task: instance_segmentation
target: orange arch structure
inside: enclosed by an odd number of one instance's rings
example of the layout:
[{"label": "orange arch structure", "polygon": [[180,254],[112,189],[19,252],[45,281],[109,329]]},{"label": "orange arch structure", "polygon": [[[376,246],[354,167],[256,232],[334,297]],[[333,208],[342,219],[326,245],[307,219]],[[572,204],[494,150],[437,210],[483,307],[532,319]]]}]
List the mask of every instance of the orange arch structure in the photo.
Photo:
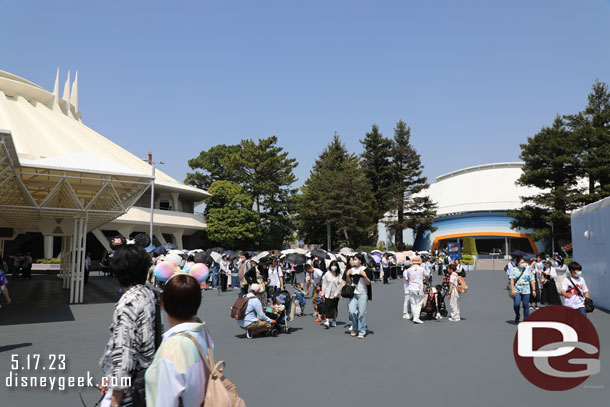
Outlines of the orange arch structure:
[{"label": "orange arch structure", "polygon": [[539,252],[533,240],[530,236],[526,234],[516,233],[510,233],[502,232],[498,233],[490,232],[474,232],[470,233],[464,233],[454,234],[439,236],[435,237],[434,241],[432,245],[432,252],[438,247],[439,240],[463,237],[491,236],[506,237],[519,237],[528,239],[534,253],[538,254]]}]

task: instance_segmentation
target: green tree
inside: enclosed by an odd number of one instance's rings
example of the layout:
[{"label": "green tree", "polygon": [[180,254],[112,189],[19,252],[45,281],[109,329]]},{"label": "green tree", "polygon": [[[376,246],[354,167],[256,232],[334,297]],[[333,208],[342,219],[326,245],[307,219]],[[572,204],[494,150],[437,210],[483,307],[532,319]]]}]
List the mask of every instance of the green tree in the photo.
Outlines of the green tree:
[{"label": "green tree", "polygon": [[239,169],[231,166],[229,158],[234,154],[238,153],[241,149],[241,145],[227,145],[221,144],[212,147],[206,151],[201,151],[198,157],[189,160],[188,164],[191,169],[196,171],[192,173],[188,173],[184,183],[206,190],[209,189],[212,183],[217,180],[236,181],[238,180]]},{"label": "green tree", "polygon": [[335,133],[333,140],[321,154],[314,164],[309,177],[301,189],[302,193],[297,198],[297,226],[300,237],[309,242],[324,245],[327,240],[327,225],[331,226],[331,244],[335,249],[341,246],[357,247],[371,243],[375,235],[376,223],[374,208],[375,202],[368,180],[357,156],[349,153],[341,142],[339,136]]},{"label": "green tree", "polygon": [[256,212],[252,209],[253,201],[246,191],[239,185],[230,181],[214,181],[208,191],[212,195],[206,199],[205,213],[207,224],[207,235],[210,240],[224,247],[235,249],[252,248],[261,235],[261,230]]},{"label": "green tree", "polygon": [[564,121],[558,115],[551,127],[544,127],[533,137],[529,137],[526,144],[521,144],[521,152],[520,157],[523,161],[522,174],[516,183],[520,185],[537,188],[540,192],[534,195],[521,197],[524,206],[517,210],[508,211],[508,216],[514,217],[510,224],[514,228],[534,229],[533,239],[537,241],[550,240],[551,229],[547,222],[553,222],[555,239],[570,241],[570,211],[578,207],[582,198],[582,192],[578,185],[578,181],[581,171],[578,153],[579,147],[575,135],[566,126]]},{"label": "green tree", "polygon": [[436,204],[427,197],[419,193],[428,188],[427,179],[423,174],[423,167],[420,156],[410,142],[411,130],[401,119],[394,128],[393,170],[395,178],[395,196],[393,204],[396,211],[396,220],[392,220],[387,223],[395,235],[395,243],[397,247],[404,247],[403,230],[407,228],[412,228],[416,234],[428,230],[432,230],[432,224],[436,215]]},{"label": "green tree", "polygon": [[277,146],[277,137],[273,136],[256,142],[249,140],[241,140],[241,149],[238,153],[232,154],[229,159],[231,168],[235,169],[239,182],[252,196],[260,220],[263,233],[261,244],[261,248],[279,248],[294,231],[294,226],[290,217],[294,194],[297,190],[290,187],[297,181],[293,171],[297,166],[296,160],[288,157],[288,152],[284,151],[282,147]]},{"label": "green tree", "polygon": [[377,125],[373,124],[370,132],[367,132],[364,139],[359,141],[363,146],[364,150],[361,155],[363,168],[372,190],[376,203],[376,212],[375,217],[378,222],[391,207],[392,209],[395,180],[391,161],[393,148],[393,143],[391,139],[386,138],[380,133]]},{"label": "green tree", "polygon": [[610,92],[607,84],[596,80],[588,97],[588,105],[583,111],[573,115],[568,115],[564,117],[567,122],[567,126],[574,134],[576,146],[580,147],[577,152],[583,172],[588,181],[588,194],[583,197],[583,203],[590,203],[610,195]]}]

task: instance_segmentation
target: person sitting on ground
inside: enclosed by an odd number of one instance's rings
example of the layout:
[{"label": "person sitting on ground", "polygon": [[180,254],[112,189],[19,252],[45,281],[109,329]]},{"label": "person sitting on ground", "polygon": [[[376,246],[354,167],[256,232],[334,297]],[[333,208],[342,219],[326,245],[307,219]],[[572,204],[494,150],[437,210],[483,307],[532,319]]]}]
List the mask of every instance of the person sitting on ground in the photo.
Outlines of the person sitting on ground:
[{"label": "person sitting on ground", "polygon": [[245,330],[246,330],[246,337],[251,338],[257,334],[267,332],[276,321],[269,318],[264,313],[261,301],[256,297],[264,291],[263,285],[255,284],[251,284],[249,287],[249,291],[246,297],[249,298],[247,307],[245,313],[245,318],[237,321],[238,326]]},{"label": "person sitting on ground", "polygon": [[204,402],[208,377],[198,350],[190,338],[178,334],[188,334],[198,342],[204,354],[208,355],[208,348],[213,349],[214,345],[204,323],[196,317],[202,298],[199,283],[193,276],[183,273],[173,275],[165,284],[161,297],[161,306],[168,316],[169,328],[163,335],[163,340],[152,363],[145,373],[146,393],[146,403],[147,407],[166,406],[178,406],[181,401],[183,406],[200,406]]}]

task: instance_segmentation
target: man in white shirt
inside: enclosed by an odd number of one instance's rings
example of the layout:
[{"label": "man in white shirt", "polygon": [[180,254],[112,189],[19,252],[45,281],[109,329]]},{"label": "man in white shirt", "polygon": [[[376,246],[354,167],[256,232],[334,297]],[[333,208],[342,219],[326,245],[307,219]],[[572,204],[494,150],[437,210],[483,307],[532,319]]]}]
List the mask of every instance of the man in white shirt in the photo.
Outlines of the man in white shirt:
[{"label": "man in white shirt", "polygon": [[226,254],[222,254],[222,258],[220,262],[220,270],[226,277],[227,275],[227,286],[230,286],[231,280],[228,278],[230,274],[228,258]]},{"label": "man in white shirt", "polygon": [[403,319],[412,319],[414,323],[422,324],[423,322],[420,318],[421,310],[424,298],[424,275],[425,271],[423,267],[421,267],[422,259],[418,256],[411,258],[412,266],[403,273],[405,298],[403,308]]},{"label": "man in white shirt", "polygon": [[570,274],[563,280],[561,294],[565,296],[564,306],[567,306],[580,312],[586,317],[585,302],[585,298],[590,299],[589,291],[586,283],[582,275],[582,266],[576,262],[572,262],[568,267]]}]

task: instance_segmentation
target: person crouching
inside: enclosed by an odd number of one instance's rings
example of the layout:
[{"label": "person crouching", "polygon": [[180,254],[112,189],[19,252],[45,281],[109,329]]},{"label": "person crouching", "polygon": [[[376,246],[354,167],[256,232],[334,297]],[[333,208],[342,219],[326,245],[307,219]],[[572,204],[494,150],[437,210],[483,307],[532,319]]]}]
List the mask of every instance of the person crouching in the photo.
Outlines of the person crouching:
[{"label": "person crouching", "polygon": [[246,337],[251,338],[257,334],[268,332],[272,324],[276,322],[265,315],[261,302],[257,297],[257,295],[261,294],[264,290],[263,286],[256,284],[251,284],[249,287],[249,291],[245,298],[249,298],[245,313],[245,318],[237,321],[238,326],[245,330],[246,330]]}]

